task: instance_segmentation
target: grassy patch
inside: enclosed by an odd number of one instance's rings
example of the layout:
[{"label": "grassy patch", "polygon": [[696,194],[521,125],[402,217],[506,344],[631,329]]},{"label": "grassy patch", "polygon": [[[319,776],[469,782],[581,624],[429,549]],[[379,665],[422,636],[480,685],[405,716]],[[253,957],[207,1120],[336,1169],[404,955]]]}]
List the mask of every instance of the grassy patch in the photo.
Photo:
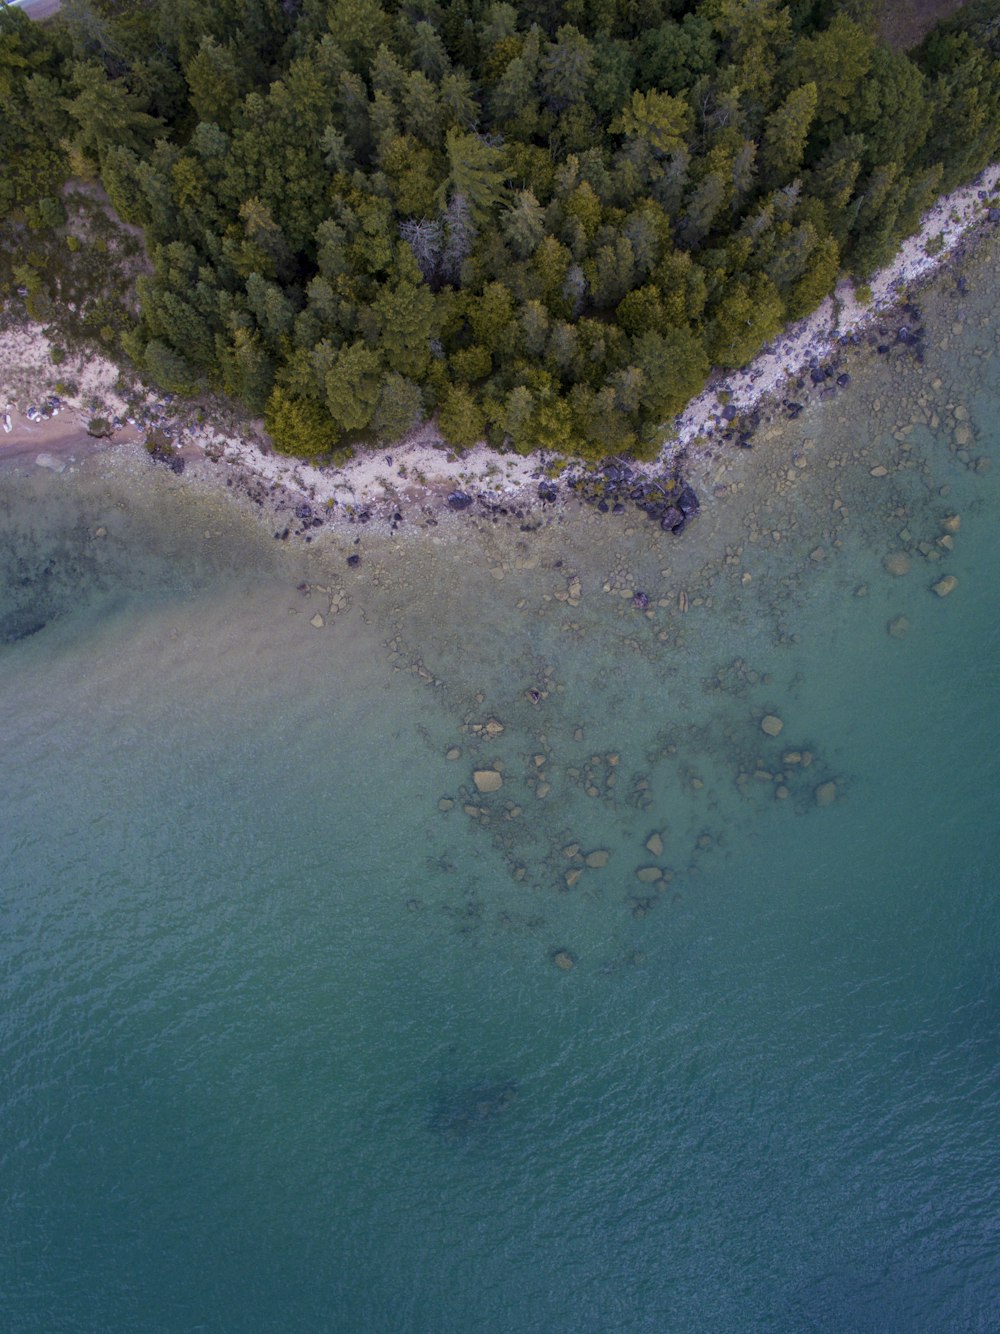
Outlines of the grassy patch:
[{"label": "grassy patch", "polygon": [[65,221],[56,226],[32,231],[23,217],[13,216],[0,224],[0,300],[14,319],[27,315],[42,325],[65,357],[66,352],[98,351],[116,359],[123,356],[120,336],[134,325],[137,309],[134,283],[139,274],[150,271],[140,233],[118,220],[102,192],[93,185],[72,181],[64,190]]},{"label": "grassy patch", "polygon": [[876,0],[877,23],[880,36],[894,51],[907,51],[919,44],[932,28],[961,8],[965,0]]}]

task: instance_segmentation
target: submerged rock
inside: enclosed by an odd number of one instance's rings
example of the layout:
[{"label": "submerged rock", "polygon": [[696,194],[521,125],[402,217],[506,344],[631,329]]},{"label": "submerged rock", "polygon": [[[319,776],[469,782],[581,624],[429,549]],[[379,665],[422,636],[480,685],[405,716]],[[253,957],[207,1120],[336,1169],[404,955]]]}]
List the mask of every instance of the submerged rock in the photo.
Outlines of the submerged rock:
[{"label": "submerged rock", "polygon": [[491,793],[500,789],[503,781],[500,773],[495,770],[476,770],[473,775],[473,780],[478,791],[485,793]]},{"label": "submerged rock", "polygon": [[429,1128],[449,1141],[461,1141],[481,1130],[508,1109],[517,1094],[517,1086],[512,1080],[501,1083],[485,1083],[473,1086],[441,1099],[433,1109],[428,1120]]},{"label": "submerged rock", "polygon": [[783,729],[784,725],[783,720],[772,714],[768,714],[761,720],[760,727],[765,734],[772,737],[777,737]]},{"label": "submerged rock", "polygon": [[958,581],[956,577],[952,575],[947,575],[943,577],[932,586],[934,592],[941,598],[948,596],[958,586]]}]

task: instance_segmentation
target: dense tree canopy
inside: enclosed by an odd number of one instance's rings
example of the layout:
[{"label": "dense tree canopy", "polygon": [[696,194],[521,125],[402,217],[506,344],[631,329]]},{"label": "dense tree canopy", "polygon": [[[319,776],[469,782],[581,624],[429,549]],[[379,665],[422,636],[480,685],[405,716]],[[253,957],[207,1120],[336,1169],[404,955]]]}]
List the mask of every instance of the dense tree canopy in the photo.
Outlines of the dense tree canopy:
[{"label": "dense tree canopy", "polygon": [[357,438],[394,439],[431,411],[457,446],[484,436],[524,451],[538,445],[593,454],[647,448],[715,366],[742,366],[784,323],[813,309],[845,268],[862,274],[886,259],[935,193],[984,167],[1000,148],[1000,20],[996,0],[971,5],[909,56],[889,51],[862,20],[863,6],[819,0],[98,0],[66,0],[60,18],[43,28],[0,6],[0,215],[19,213],[33,226],[59,223],[58,186],[71,166],[97,171],[117,211],[144,230],[154,272],[140,283],[141,314],[124,347],[142,370],[173,391],[221,388],[261,414],[280,449],[317,456]]}]

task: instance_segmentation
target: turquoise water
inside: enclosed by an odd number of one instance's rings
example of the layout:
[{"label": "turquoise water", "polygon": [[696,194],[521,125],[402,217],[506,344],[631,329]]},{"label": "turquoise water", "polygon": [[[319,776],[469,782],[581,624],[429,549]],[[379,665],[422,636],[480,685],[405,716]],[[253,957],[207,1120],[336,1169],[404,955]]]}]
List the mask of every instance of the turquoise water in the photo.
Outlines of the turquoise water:
[{"label": "turquoise water", "polygon": [[[2,795],[0,1005],[0,1305],[7,1330],[682,1331],[988,1331],[1000,1325],[1000,900],[998,892],[1000,482],[978,459],[997,454],[1000,259],[994,246],[970,262],[964,300],[949,277],[923,299],[927,360],[855,356],[850,391],[775,430],[746,457],[702,465],[703,515],[680,542],[587,512],[532,533],[463,520],[408,535],[363,534],[357,570],[345,566],[355,531],[291,552],[231,499],[128,459],[97,460],[59,477],[12,468],[0,478]],[[501,764],[500,791],[477,794],[472,772]],[[929,590],[946,573],[959,580],[947,598]],[[630,605],[636,588],[650,594],[651,617]],[[908,574],[886,572],[891,553],[907,555]],[[778,738],[760,730],[766,713],[784,721]]]}]

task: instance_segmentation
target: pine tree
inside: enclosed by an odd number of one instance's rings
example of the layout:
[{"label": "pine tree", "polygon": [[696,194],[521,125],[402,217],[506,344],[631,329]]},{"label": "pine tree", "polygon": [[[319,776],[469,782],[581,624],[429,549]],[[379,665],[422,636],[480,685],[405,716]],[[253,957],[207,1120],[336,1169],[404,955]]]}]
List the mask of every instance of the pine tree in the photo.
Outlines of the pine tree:
[{"label": "pine tree", "polygon": [[808,82],[790,92],[781,104],[768,116],[764,126],[760,154],[764,188],[773,189],[789,180],[801,167],[808,135],[816,110],[818,95],[816,82]]},{"label": "pine tree", "polygon": [[326,404],[335,425],[343,432],[363,430],[370,422],[378,402],[381,390],[381,368],[378,356],[361,342],[356,342],[340,350],[325,377]]}]

